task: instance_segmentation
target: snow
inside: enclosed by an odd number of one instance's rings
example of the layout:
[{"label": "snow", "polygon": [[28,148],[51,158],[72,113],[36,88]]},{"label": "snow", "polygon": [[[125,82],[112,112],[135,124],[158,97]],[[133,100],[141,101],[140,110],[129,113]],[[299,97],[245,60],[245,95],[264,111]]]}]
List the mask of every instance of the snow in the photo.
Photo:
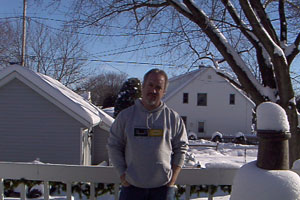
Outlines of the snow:
[{"label": "snow", "polygon": [[275,200],[300,200],[300,179],[299,175],[292,171],[286,170],[267,170],[261,169],[256,166],[256,160],[243,166],[237,173],[235,177],[230,200],[254,200],[266,200],[270,199]]},{"label": "snow", "polygon": [[240,132],[237,132],[235,135],[236,138],[240,137],[244,137],[245,136],[244,133]]},{"label": "snow", "polygon": [[257,107],[257,126],[258,130],[265,130],[284,131],[289,131],[289,125],[286,113],[284,109],[277,104],[276,104],[272,102],[264,102]]},{"label": "snow", "polygon": [[10,77],[12,74],[17,73],[15,76],[26,84],[33,85],[46,94],[50,96],[49,98],[53,99],[59,102],[58,105],[60,104],[66,107],[71,110],[71,112],[75,113],[86,121],[87,123],[86,125],[90,127],[94,126],[102,122],[107,126],[110,126],[114,120],[110,116],[94,105],[85,100],[84,98],[63,85],[58,81],[48,76],[38,73],[34,72],[28,68],[17,65],[13,65],[7,67],[0,72],[0,80],[4,80],[4,78]]},{"label": "snow", "polygon": [[293,42],[292,44],[285,48],[285,53],[286,57],[287,57],[292,54],[292,52],[296,49],[298,48],[296,46]]},{"label": "snow", "polygon": [[110,116],[113,117],[114,113],[114,107],[109,107],[101,109]]},{"label": "snow", "polygon": [[217,136],[219,136],[221,139],[223,137],[222,133],[221,133],[218,131],[217,131],[213,133],[211,137],[211,139],[212,139]]},{"label": "snow", "polygon": [[[227,168],[231,166],[235,168],[240,167],[249,162],[251,162],[257,159],[257,151],[258,147],[255,145],[246,145],[230,143],[218,143],[212,142],[205,140],[196,140],[198,141],[189,140],[190,146],[188,152],[185,167],[191,167],[191,164],[193,164],[192,167],[199,167],[196,165],[200,164],[202,168],[214,168],[218,167],[223,168]],[[189,156],[192,159],[188,159]]]},{"label": "snow", "polygon": [[294,162],[292,168],[292,169],[299,170],[300,170],[300,159],[299,159],[295,161]]}]

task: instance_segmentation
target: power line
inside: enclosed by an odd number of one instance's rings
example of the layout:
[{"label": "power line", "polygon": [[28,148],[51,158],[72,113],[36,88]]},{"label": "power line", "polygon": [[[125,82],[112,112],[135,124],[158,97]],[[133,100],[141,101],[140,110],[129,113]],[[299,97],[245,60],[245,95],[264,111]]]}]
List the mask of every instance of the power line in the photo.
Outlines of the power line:
[{"label": "power line", "polygon": [[[129,33],[115,34],[106,34],[90,33],[75,31],[69,31],[64,29],[56,28],[47,24],[39,22],[40,21],[34,20],[36,19],[52,21],[67,23],[70,21],[65,20],[49,18],[41,17],[27,16],[26,18],[31,20],[37,23],[42,24],[50,29],[56,30],[62,32],[68,32],[76,34],[88,36],[107,37],[134,37],[138,36],[157,35],[165,34],[178,33],[182,33],[182,31],[166,31],[154,32],[140,33],[136,33],[135,29],[134,28],[134,32]],[[1,19],[22,19],[22,17],[20,16],[16,16],[14,17],[8,17],[0,18]],[[108,26],[108,27],[121,29],[125,29],[126,28],[114,26]],[[196,32],[200,30],[188,30],[190,31],[185,31],[188,32]]]}]

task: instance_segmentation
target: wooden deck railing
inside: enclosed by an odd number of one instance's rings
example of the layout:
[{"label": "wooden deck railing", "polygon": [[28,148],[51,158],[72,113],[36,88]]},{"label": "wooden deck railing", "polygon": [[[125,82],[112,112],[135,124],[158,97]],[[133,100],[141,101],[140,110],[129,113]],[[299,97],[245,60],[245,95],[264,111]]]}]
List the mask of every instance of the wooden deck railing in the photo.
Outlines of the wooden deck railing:
[{"label": "wooden deck railing", "polygon": [[[49,200],[49,182],[62,182],[67,185],[66,196],[68,200],[72,199],[71,187],[73,182],[77,182],[90,183],[90,199],[95,199],[95,183],[115,183],[115,199],[118,199],[119,189],[119,178],[113,167],[89,166],[60,165],[52,164],[43,164],[21,163],[0,162],[0,200],[4,200],[4,189],[3,182],[5,179],[26,180],[43,181],[44,185],[44,199]],[[233,183],[234,176],[238,169],[234,168],[230,169],[226,168],[211,168],[207,169],[189,168],[183,168],[177,181],[177,184],[186,185],[185,199],[190,199],[190,185],[232,185]],[[26,199],[26,186],[22,183],[21,195],[21,199]],[[212,199],[213,197],[209,195],[208,199]],[[300,170],[296,172],[300,175]]]}]

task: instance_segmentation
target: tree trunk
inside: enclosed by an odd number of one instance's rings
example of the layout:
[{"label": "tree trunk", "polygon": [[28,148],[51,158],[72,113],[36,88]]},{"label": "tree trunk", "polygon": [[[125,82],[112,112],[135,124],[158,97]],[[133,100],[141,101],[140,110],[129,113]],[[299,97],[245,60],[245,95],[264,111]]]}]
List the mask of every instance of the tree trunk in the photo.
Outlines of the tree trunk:
[{"label": "tree trunk", "polygon": [[296,106],[291,106],[290,104],[290,110],[289,108],[285,109],[288,117],[290,127],[291,137],[289,141],[289,153],[290,157],[289,159],[290,163],[290,167],[292,167],[293,162],[298,159],[300,159],[300,144],[299,146],[300,138],[300,129],[296,126],[298,126],[298,118],[296,108]]}]

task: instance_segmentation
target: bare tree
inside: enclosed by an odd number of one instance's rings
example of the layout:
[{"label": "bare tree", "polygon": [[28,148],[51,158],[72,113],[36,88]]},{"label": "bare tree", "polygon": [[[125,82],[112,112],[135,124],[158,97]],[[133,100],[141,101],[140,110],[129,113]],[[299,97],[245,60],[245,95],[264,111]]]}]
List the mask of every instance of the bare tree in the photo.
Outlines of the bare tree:
[{"label": "bare tree", "polygon": [[257,105],[265,101],[274,101],[283,107],[287,114],[292,135],[290,142],[290,162],[300,158],[300,137],[298,125],[295,96],[292,84],[291,71],[291,65],[299,53],[300,35],[299,10],[299,0],[268,0],[264,1],[256,0],[203,0],[199,1],[187,0],[112,0],[108,1],[100,0],[85,1],[81,0],[74,0],[73,9],[75,16],[73,22],[79,27],[95,28],[103,32],[116,27],[122,27],[122,33],[138,37],[142,35],[154,38],[160,38],[163,42],[160,47],[165,47],[160,49],[155,56],[162,54],[172,55],[174,62],[180,65],[188,64],[192,66],[197,65],[205,60],[211,60],[216,67],[229,66],[236,76],[242,88]]},{"label": "bare tree", "polygon": [[122,84],[126,81],[127,77],[127,75],[122,73],[108,72],[104,73],[101,73],[101,74],[90,78],[84,83],[79,86],[77,90],[82,90],[91,92],[92,103],[99,106],[108,107],[113,107],[119,91],[122,86]]},{"label": "bare tree", "polygon": [[21,46],[20,45],[20,38],[18,38],[17,32],[18,32],[15,27],[10,21],[7,20],[0,23],[0,63],[2,64],[1,68],[8,64],[13,63],[18,63],[20,59]]},{"label": "bare tree", "polygon": [[[62,31],[52,30],[47,26],[37,22],[28,20],[26,54],[26,66],[37,72],[50,76],[59,81],[66,86],[73,87],[85,78],[89,73],[85,69],[87,61],[86,59],[84,42],[78,35],[74,33],[75,31],[65,27]],[[21,57],[22,40],[21,38],[22,34],[20,21],[12,22],[8,21],[0,24],[0,43],[1,63],[5,64],[14,63],[20,63]]]},{"label": "bare tree", "polygon": [[73,86],[81,81],[86,77],[87,73],[84,69],[86,66],[84,43],[80,37],[76,34],[73,33],[76,32],[65,27],[64,31],[59,31],[59,32],[51,30],[46,26],[42,24],[36,23],[30,23],[30,30],[28,39],[27,56],[27,66],[38,72],[52,77],[67,86]]}]

